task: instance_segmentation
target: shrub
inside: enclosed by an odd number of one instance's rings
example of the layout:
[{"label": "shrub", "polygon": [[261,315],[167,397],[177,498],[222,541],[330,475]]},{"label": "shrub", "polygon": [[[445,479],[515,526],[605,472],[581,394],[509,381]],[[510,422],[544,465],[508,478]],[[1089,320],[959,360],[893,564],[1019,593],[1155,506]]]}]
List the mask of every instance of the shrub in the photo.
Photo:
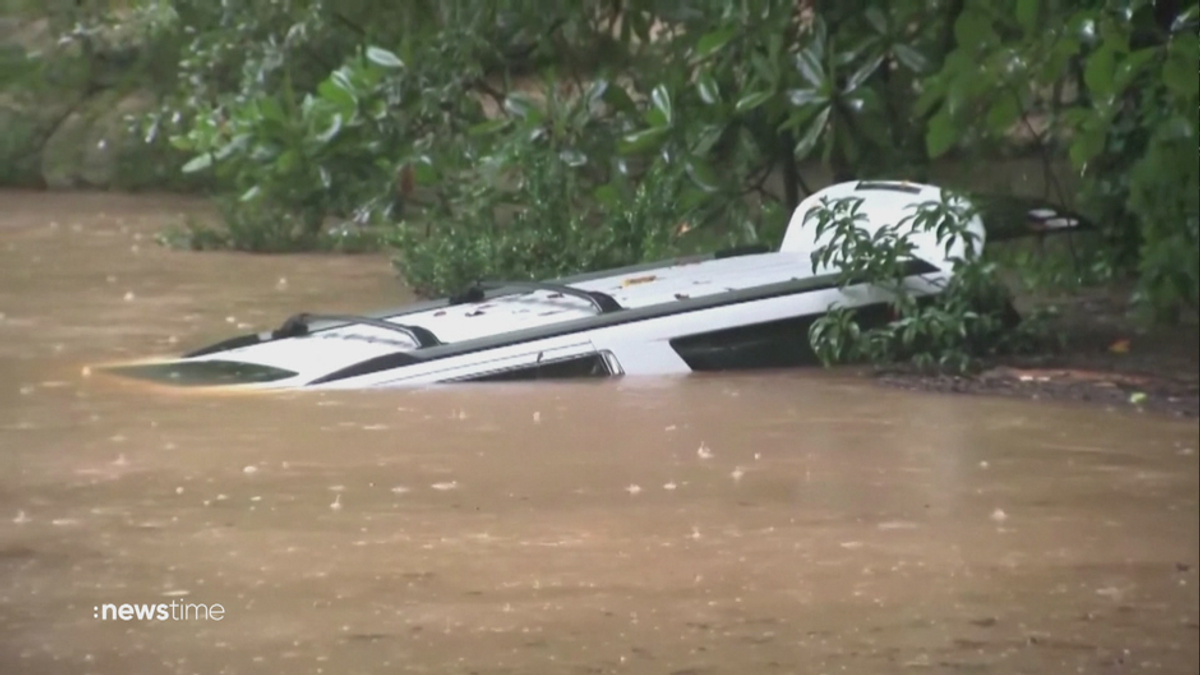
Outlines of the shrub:
[{"label": "shrub", "polygon": [[[890,296],[888,314],[835,306],[811,326],[808,338],[815,352],[826,365],[843,362],[865,361],[880,364],[908,361],[919,367],[966,372],[983,357],[1030,348],[1044,337],[1037,322],[1020,322],[1011,304],[1011,296],[997,274],[997,265],[982,254],[980,240],[967,226],[977,214],[970,202],[948,191],[942,200],[923,203],[895,223],[882,226],[872,234],[861,227],[863,216],[859,197],[825,201],[805,217],[805,225],[814,220],[818,240],[828,232],[831,238],[811,254],[814,269],[837,264],[842,288],[869,283],[885,290]],[[961,242],[963,254],[952,258],[955,273],[933,298],[915,295],[906,266],[915,252],[914,235],[932,232],[948,252]]]}]

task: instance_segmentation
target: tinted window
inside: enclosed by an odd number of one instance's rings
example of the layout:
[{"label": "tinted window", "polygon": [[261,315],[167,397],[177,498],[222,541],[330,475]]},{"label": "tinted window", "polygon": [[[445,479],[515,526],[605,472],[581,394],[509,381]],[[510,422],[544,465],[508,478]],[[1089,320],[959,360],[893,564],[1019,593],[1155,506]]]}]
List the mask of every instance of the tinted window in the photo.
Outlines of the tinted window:
[{"label": "tinted window", "polygon": [[[784,368],[819,365],[819,360],[811,347],[808,335],[809,328],[821,315],[809,315],[688,336],[671,340],[670,344],[691,369],[696,372],[730,370],[773,368]],[[889,317],[887,304],[860,307],[856,315],[862,329],[886,324]]]},{"label": "tinted window", "polygon": [[256,364],[232,361],[210,360],[212,361],[181,361],[121,366],[108,369],[108,371],[126,377],[185,387],[218,386],[264,383],[281,380],[296,376],[297,372]]},{"label": "tinted window", "polygon": [[456,382],[506,382],[545,379],[593,378],[608,377],[611,373],[603,357],[599,353],[582,357],[543,362],[532,366],[499,371],[461,379]]}]

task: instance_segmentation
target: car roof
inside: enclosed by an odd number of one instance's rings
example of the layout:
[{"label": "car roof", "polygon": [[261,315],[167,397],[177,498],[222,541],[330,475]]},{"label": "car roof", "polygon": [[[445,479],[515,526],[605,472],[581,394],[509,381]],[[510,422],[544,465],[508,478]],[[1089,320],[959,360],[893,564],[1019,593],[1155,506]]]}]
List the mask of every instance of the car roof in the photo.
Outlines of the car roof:
[{"label": "car roof", "polygon": [[[812,269],[809,255],[795,253],[764,253],[713,260],[685,261],[647,270],[596,278],[570,283],[571,288],[602,293],[610,297],[624,309],[637,309],[809,277]],[[550,289],[531,289],[484,300],[383,316],[396,322],[428,329],[443,343],[453,343],[511,331],[556,324],[596,315],[597,309],[587,300]]]}]

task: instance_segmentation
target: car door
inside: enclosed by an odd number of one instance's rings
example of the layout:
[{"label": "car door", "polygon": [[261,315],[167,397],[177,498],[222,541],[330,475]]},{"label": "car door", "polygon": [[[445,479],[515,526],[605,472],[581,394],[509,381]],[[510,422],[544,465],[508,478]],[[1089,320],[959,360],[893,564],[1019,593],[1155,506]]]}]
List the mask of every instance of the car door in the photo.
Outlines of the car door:
[{"label": "car door", "polygon": [[522,345],[502,349],[481,351],[405,368],[403,375],[388,378],[374,386],[407,386],[436,383],[522,381],[546,379],[564,379],[585,377],[608,377],[622,374],[619,363],[610,352],[598,350],[589,340],[572,343],[538,347]]}]

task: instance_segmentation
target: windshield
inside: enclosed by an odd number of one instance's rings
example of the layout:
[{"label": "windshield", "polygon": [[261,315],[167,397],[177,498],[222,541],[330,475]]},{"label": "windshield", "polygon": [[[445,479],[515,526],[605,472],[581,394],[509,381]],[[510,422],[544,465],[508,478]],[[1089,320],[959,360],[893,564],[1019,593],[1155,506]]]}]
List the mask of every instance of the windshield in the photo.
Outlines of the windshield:
[{"label": "windshield", "polygon": [[197,361],[177,361],[119,366],[105,369],[116,375],[184,387],[222,386],[265,383],[282,380],[296,376],[296,372],[264,365],[235,361],[213,360]]}]

